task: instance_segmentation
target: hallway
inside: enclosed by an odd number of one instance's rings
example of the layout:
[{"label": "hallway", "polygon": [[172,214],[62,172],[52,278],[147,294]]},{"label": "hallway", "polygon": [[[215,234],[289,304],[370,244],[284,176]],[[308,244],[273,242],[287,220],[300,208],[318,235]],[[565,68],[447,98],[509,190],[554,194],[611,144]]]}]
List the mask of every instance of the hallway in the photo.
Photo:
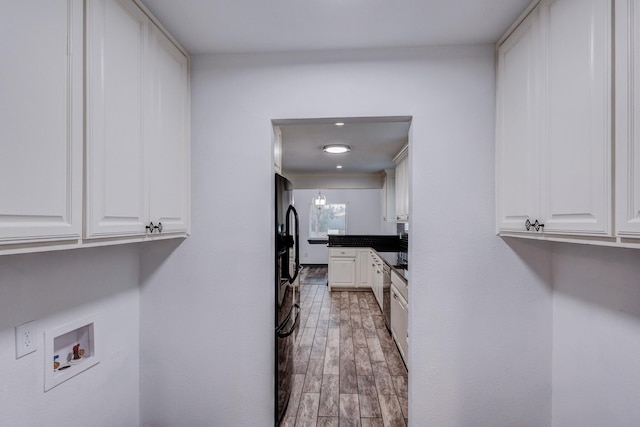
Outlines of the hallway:
[{"label": "hallway", "polygon": [[282,425],[287,427],[354,426],[371,427],[394,426],[406,426],[408,415],[408,399],[407,370],[393,341],[384,324],[383,316],[371,291],[328,292],[326,267],[305,267],[301,272],[300,288],[301,322],[296,339],[297,346],[294,361],[293,391]]}]

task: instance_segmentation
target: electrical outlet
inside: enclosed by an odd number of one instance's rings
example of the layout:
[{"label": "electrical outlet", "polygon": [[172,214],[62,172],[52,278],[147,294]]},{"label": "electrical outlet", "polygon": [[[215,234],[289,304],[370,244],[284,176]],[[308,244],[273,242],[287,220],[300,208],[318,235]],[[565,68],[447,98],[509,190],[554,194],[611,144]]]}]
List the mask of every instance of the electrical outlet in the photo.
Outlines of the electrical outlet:
[{"label": "electrical outlet", "polygon": [[15,327],[16,343],[16,359],[20,358],[37,350],[36,333],[36,321],[32,321]]}]

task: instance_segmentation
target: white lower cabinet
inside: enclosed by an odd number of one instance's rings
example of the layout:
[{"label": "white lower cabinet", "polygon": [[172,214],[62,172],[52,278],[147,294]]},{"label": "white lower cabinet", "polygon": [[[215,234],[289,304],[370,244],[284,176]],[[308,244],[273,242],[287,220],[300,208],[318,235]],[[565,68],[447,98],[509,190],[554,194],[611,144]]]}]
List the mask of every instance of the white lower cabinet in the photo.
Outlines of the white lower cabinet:
[{"label": "white lower cabinet", "polygon": [[372,290],[382,309],[382,266],[383,262],[370,248],[340,247],[331,247],[329,251],[328,278],[329,288],[351,289]]},{"label": "white lower cabinet", "polygon": [[408,304],[393,285],[391,288],[391,329],[392,335],[397,344],[402,357],[406,364],[406,357],[408,349],[407,342],[408,309]]},{"label": "white lower cabinet", "polygon": [[392,284],[390,289],[391,331],[393,337],[397,344],[400,353],[407,366],[408,346],[408,302],[396,286],[392,276]]},{"label": "white lower cabinet", "polygon": [[83,0],[53,0],[39,3],[13,1],[4,3],[0,20],[2,31],[0,71],[0,137],[2,152],[0,159],[0,239],[1,245],[80,239],[82,232],[83,124]]},{"label": "white lower cabinet", "polygon": [[383,309],[383,294],[384,280],[382,267],[381,266],[376,268],[376,276],[375,280],[376,286],[376,291],[375,293],[376,299],[380,308]]},{"label": "white lower cabinet", "polygon": [[384,273],[383,269],[384,263],[381,259],[377,254],[372,252],[372,261],[371,265],[372,275],[372,291],[381,310],[383,309],[383,297],[384,277]]},{"label": "white lower cabinet", "polygon": [[358,249],[357,252],[357,283],[359,288],[367,288],[371,286],[370,277],[369,267],[371,250],[368,248],[363,249]]},{"label": "white lower cabinet", "polygon": [[357,268],[356,264],[357,256],[357,250],[354,248],[330,248],[328,272],[329,290],[334,287],[343,288],[352,288],[356,287],[356,278]]}]

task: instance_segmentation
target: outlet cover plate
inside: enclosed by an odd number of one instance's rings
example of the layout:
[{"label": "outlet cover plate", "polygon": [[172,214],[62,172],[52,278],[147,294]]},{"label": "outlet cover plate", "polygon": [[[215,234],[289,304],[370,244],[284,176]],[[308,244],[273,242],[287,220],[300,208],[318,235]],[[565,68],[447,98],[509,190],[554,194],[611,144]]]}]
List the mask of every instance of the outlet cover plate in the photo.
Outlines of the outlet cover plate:
[{"label": "outlet cover plate", "polygon": [[15,327],[16,345],[16,359],[18,359],[37,350],[36,327],[37,326],[36,321],[31,321]]}]

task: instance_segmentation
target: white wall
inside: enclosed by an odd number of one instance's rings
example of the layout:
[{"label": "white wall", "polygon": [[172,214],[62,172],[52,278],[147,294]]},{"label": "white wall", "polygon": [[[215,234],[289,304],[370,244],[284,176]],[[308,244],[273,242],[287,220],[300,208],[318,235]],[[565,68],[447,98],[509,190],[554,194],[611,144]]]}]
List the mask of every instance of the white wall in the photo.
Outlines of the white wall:
[{"label": "white wall", "polygon": [[[347,234],[356,235],[360,234],[377,235],[396,234],[396,223],[383,222],[382,205],[383,193],[381,189],[325,189],[321,191],[327,198],[327,203],[347,203]],[[328,264],[328,249],[325,243],[321,245],[308,243],[309,231],[309,209],[313,197],[319,192],[315,190],[293,190],[295,205],[299,213],[301,246],[300,247],[300,264]]]},{"label": "white wall", "polygon": [[[137,426],[139,421],[139,256],[137,246],[128,245],[119,247],[99,248],[37,254],[5,256],[0,257],[0,426],[24,427],[89,425],[94,426]],[[96,338],[101,363],[44,393],[44,340],[42,332],[95,314],[100,322]],[[36,336],[37,351],[15,360],[14,327],[30,320],[38,320],[38,332]]]},{"label": "white wall", "polygon": [[553,262],[554,293],[553,298],[554,327],[553,346],[553,425],[558,427],[571,426],[640,426],[640,321],[640,251],[564,244],[557,244],[554,249]]},{"label": "white wall", "polygon": [[493,157],[495,93],[493,46],[296,54],[199,56],[193,57],[192,100],[193,236],[176,249],[169,243],[154,246],[155,255],[143,256],[141,379],[141,419],[144,426],[203,425],[268,426],[273,414],[273,213],[271,119],[296,118],[405,115],[413,117],[412,174],[410,321],[410,421],[411,425],[544,426],[551,425],[551,324],[550,253],[531,241],[506,243],[494,235],[494,176]]}]

